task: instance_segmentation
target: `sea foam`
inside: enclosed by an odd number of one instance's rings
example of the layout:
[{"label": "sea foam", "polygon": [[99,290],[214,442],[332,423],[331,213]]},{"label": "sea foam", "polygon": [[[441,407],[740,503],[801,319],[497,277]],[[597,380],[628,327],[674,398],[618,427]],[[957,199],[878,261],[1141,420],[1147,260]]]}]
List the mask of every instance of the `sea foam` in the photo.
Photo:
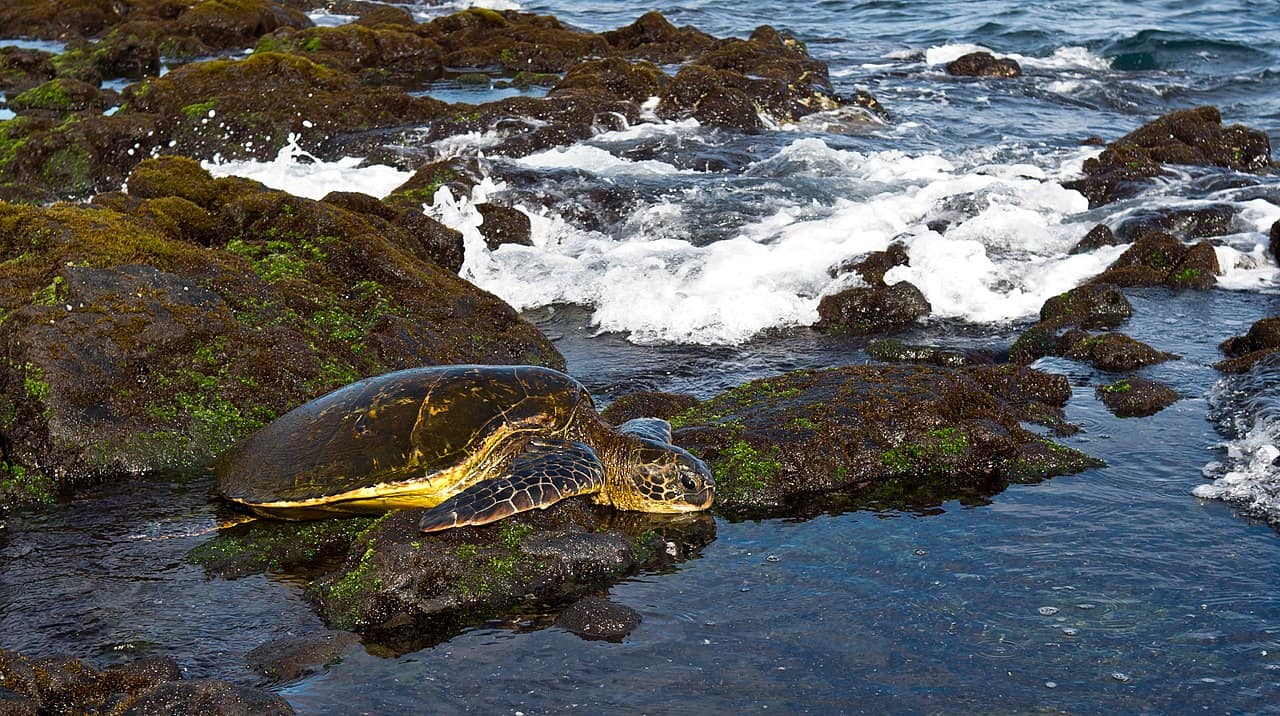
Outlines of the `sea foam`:
[{"label": "sea foam", "polygon": [[1209,463],[1203,473],[1213,482],[1195,487],[1193,494],[1200,498],[1228,501],[1252,516],[1280,525],[1280,394],[1280,361],[1273,357],[1259,363],[1243,374],[1224,378],[1217,383],[1209,395],[1211,417],[1227,440],[1218,447],[1225,453],[1222,460]]},{"label": "sea foam", "polygon": [[248,160],[206,161],[201,164],[215,176],[240,176],[258,181],[269,187],[312,199],[319,199],[332,191],[356,191],[379,197],[385,196],[413,175],[385,165],[364,165],[361,158],[345,157],[331,163],[320,160],[299,147],[296,136],[290,136],[287,144],[281,148],[273,160],[264,162]]},{"label": "sea foam", "polygon": [[[893,269],[885,279],[915,282],[930,300],[935,316],[981,321],[1004,321],[1032,316],[1044,301],[1101,271],[1122,249],[1113,246],[1088,255],[1066,256],[1066,250],[1088,229],[1067,219],[1088,209],[1084,197],[1046,179],[1043,169],[1025,164],[989,164],[967,169],[940,155],[835,150],[814,137],[795,141],[747,171],[748,176],[834,175],[859,188],[856,196],[837,198],[829,206],[785,205],[740,225],[730,237],[701,246],[690,238],[699,218],[687,214],[698,187],[684,189],[686,201],[670,198],[637,210],[626,226],[641,229],[620,237],[584,230],[537,209],[525,208],[533,223],[533,247],[507,245],[489,252],[479,232],[478,198],[438,194],[432,212],[467,238],[465,276],[521,309],[562,302],[587,305],[598,330],[626,333],[633,342],[742,343],[766,329],[815,323],[820,298],[850,285],[848,277],[831,275],[833,266],[900,241],[906,245],[912,265]],[[522,161],[614,175],[635,172],[640,163],[605,158],[603,150],[580,147]],[[978,206],[945,236],[924,225],[931,215],[953,198]]]}]

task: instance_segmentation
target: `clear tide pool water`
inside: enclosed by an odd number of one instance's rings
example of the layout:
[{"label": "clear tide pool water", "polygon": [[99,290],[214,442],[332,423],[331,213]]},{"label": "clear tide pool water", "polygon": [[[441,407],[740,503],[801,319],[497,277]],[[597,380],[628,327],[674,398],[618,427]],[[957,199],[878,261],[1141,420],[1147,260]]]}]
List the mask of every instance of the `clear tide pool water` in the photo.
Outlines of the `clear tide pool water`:
[{"label": "clear tide pool water", "polygon": [[[536,186],[489,181],[469,197],[439,194],[429,211],[465,233],[468,277],[521,308],[558,342],[572,372],[605,401],[631,389],[678,390],[705,397],[763,374],[864,361],[863,342],[810,332],[820,297],[848,285],[827,270],[845,259],[903,241],[912,261],[889,276],[919,285],[935,312],[904,339],[995,350],[1008,346],[1047,298],[1101,271],[1120,250],[1066,254],[1090,227],[1148,209],[1228,203],[1238,210],[1232,234],[1220,238],[1221,288],[1206,292],[1128,291],[1137,311],[1123,332],[1183,358],[1140,372],[1173,386],[1182,399],[1150,419],[1115,419],[1094,399],[1094,386],[1116,378],[1068,360],[1044,360],[1039,367],[1069,376],[1075,391],[1066,416],[1084,429],[1066,442],[1107,461],[1108,467],[978,498],[820,514],[804,520],[719,521],[715,543],[671,573],[645,575],[612,587],[609,598],[640,611],[645,621],[624,643],[586,642],[560,629],[479,625],[442,644],[394,658],[360,653],[280,690],[301,713],[536,713],[881,712],[1253,713],[1280,712],[1280,466],[1280,400],[1274,363],[1225,381],[1213,368],[1219,342],[1280,311],[1277,264],[1263,249],[1266,231],[1280,216],[1280,179],[1189,168],[1127,201],[1096,209],[1060,185],[1099,149],[1082,144],[1091,135],[1111,140],[1170,110],[1213,103],[1225,117],[1280,137],[1280,7],[1272,0],[1125,2],[702,2],[527,2],[520,6],[594,31],[619,27],[651,8],[717,35],[745,36],[765,22],[796,36],[829,65],[838,91],[869,90],[890,113],[885,123],[833,114],[749,137],[684,123],[644,123],[506,163],[510,172],[539,171]],[[290,575],[212,581],[180,558],[215,525],[205,476],[183,485],[148,482],[76,501],[53,514],[10,516],[0,540],[0,646],[38,653],[71,652],[104,662],[157,653],[175,655],[189,674],[252,681],[241,655],[264,640],[320,627]],[[274,163],[213,165],[312,197],[336,188],[386,194],[408,168],[312,161],[286,150]],[[535,247],[484,248],[473,204],[492,194],[517,202],[532,217]],[[978,47],[1018,58],[1026,76],[1003,82],[949,78],[944,63]],[[482,154],[488,138],[477,134],[434,147],[441,154]],[[943,235],[928,226],[939,219],[952,225]]]}]

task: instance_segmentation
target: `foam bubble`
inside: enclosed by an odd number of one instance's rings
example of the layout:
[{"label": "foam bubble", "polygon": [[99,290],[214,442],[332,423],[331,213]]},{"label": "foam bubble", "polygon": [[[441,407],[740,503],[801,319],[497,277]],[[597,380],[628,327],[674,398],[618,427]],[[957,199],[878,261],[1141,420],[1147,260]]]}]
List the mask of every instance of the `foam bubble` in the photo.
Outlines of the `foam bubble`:
[{"label": "foam bubble", "polygon": [[656,160],[646,160],[636,161],[618,157],[601,148],[583,144],[578,144],[564,148],[556,148],[532,154],[516,160],[518,164],[537,169],[580,169],[599,175],[615,176],[624,175],[670,175],[695,173],[690,170],[682,170],[670,164]]},{"label": "foam bubble", "polygon": [[[258,181],[269,187],[312,199],[319,199],[332,191],[356,191],[379,197],[385,196],[411,177],[412,173],[381,165],[362,166],[362,158],[345,157],[334,162],[322,161],[298,147],[296,135],[291,135],[287,144],[281,148],[273,160],[265,162],[246,160],[224,161],[205,161],[201,164],[215,176],[240,176]],[[299,162],[300,158],[310,160],[309,163]]]}]

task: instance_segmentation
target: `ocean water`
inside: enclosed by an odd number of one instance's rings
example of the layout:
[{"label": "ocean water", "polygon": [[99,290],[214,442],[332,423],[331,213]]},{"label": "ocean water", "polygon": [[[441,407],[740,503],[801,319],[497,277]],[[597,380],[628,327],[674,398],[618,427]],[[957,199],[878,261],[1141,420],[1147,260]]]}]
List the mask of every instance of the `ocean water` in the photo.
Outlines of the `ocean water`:
[{"label": "ocean water", "polygon": [[[833,511],[801,520],[723,521],[698,560],[614,586],[608,596],[641,612],[645,622],[621,644],[585,642],[562,630],[479,625],[440,645],[392,658],[356,652],[323,673],[284,686],[281,693],[304,713],[897,712],[1280,713],[1280,369],[1270,362],[1228,379],[1213,370],[1219,342],[1280,311],[1280,268],[1264,249],[1268,228],[1280,217],[1280,178],[1185,167],[1132,199],[1091,210],[1082,196],[1062,187],[1098,149],[1083,142],[1094,135],[1109,141],[1168,111],[1205,104],[1280,141],[1280,8],[1274,0],[1123,2],[774,2],[502,2],[593,30],[618,28],[651,8],[717,35],[745,36],[765,22],[793,35],[828,64],[838,92],[870,91],[889,111],[887,121],[839,111],[750,136],[658,119],[604,130],[586,142],[517,159],[486,158],[494,174],[468,197],[440,191],[426,210],[464,233],[466,277],[514,304],[555,339],[574,373],[604,401],[635,389],[678,390],[705,397],[749,379],[793,369],[863,362],[865,341],[812,333],[818,300],[849,285],[829,270],[847,259],[902,241],[912,261],[886,277],[919,285],[935,311],[904,339],[999,351],[1031,321],[1044,300],[1102,271],[1124,248],[1067,254],[1092,226],[1155,208],[1231,204],[1237,211],[1231,234],[1217,239],[1220,287],[1208,292],[1128,291],[1136,314],[1121,330],[1183,359],[1140,371],[1173,387],[1181,400],[1153,418],[1117,419],[1094,399],[1094,386],[1116,378],[1070,361],[1048,358],[1038,366],[1069,376],[1075,392],[1066,416],[1084,429],[1066,442],[1107,461],[1108,467],[975,499]],[[56,514],[14,517],[0,539],[0,647],[73,652],[107,661],[141,654],[172,653],[192,675],[250,680],[240,658],[265,639],[319,627],[289,575],[211,581],[179,559],[214,523],[203,477],[186,486],[144,483],[145,504],[124,514],[103,508],[136,499],[133,492],[77,501]],[[209,163],[215,173],[244,175],[307,197],[343,188],[382,196],[406,178],[411,167],[316,159],[288,146],[273,162]],[[534,247],[485,248],[474,205],[491,197],[517,204],[532,218]],[[997,81],[947,77],[943,64],[978,47],[1019,59],[1024,77]],[[438,156],[483,156],[494,138],[480,133],[417,149]],[[39,577],[50,586],[40,597],[10,587]],[[422,20],[454,7],[413,6]],[[439,97],[462,91],[442,82]],[[317,12],[318,24],[344,20]]]}]

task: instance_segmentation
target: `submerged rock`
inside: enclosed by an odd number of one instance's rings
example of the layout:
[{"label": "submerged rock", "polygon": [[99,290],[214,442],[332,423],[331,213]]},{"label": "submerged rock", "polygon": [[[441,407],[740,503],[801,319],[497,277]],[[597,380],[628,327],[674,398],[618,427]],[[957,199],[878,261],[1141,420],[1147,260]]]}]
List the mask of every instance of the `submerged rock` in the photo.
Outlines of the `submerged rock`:
[{"label": "submerged rock", "polygon": [[987,52],[980,51],[967,54],[956,59],[946,65],[946,71],[949,75],[958,76],[992,77],[1007,78],[1022,76],[1021,65],[1011,58],[998,58]]},{"label": "submerged rock", "polygon": [[1098,157],[1086,160],[1083,166],[1084,178],[1063,183],[1065,187],[1081,191],[1094,207],[1134,195],[1151,179],[1164,173],[1163,164],[1214,166],[1246,172],[1259,172],[1271,165],[1270,138],[1263,132],[1239,125],[1223,126],[1219,110],[1211,105],[1197,108],[1175,111],[1150,122],[1110,144]]},{"label": "submerged rock", "polygon": [[617,604],[605,598],[592,596],[579,600],[559,614],[555,624],[585,639],[620,641],[638,626],[642,620],[640,614],[631,608]]},{"label": "submerged rock", "polygon": [[85,661],[68,657],[35,658],[0,649],[0,713],[37,713],[246,714],[292,714],[293,710],[281,697],[266,691],[208,679],[183,682],[178,664],[168,657],[144,659],[100,670]]},{"label": "submerged rock", "polygon": [[543,510],[524,512],[487,526],[458,528],[425,535],[418,530],[422,510],[396,511],[379,520],[356,541],[342,569],[313,583],[307,592],[331,627],[357,630],[365,639],[403,653],[447,637],[464,626],[498,614],[529,608],[564,605],[639,571],[659,568],[690,558],[715,537],[714,521],[704,513],[666,516],[622,511],[594,506],[584,498],[570,498]]},{"label": "submerged rock", "polygon": [[866,353],[875,360],[885,362],[920,363],[948,367],[960,367],[974,365],[995,363],[992,356],[975,351],[953,349],[934,346],[905,344],[896,339],[878,339],[867,345]]},{"label": "submerged rock", "polygon": [[189,158],[145,161],[130,178],[131,195],[104,196],[100,206],[23,207],[0,203],[0,466],[0,503],[46,500],[57,491],[111,475],[200,465],[234,441],[308,399],[364,376],[431,363],[534,363],[562,367],[563,361],[550,342],[506,304],[436,264],[432,247],[424,238],[434,221],[372,202],[374,214],[350,210],[364,206],[357,196],[330,203],[297,198],[242,179],[214,179]]},{"label": "submerged rock", "polygon": [[714,470],[717,482],[716,510],[732,515],[791,514],[801,503],[820,509],[830,493],[893,484],[925,484],[995,492],[1008,483],[1079,471],[1101,463],[1076,451],[1050,442],[1020,427],[1019,419],[1049,422],[1071,393],[1064,378],[1013,366],[979,366],[967,369],[874,364],[818,371],[799,371],[750,383],[711,399],[676,419],[677,439],[702,456]]},{"label": "submerged rock", "polygon": [[1219,349],[1229,358],[1216,364],[1214,368],[1227,373],[1240,373],[1246,371],[1259,361],[1280,350],[1280,317],[1269,317],[1255,322],[1244,336],[1232,337],[1220,344]]},{"label": "submerged rock", "polygon": [[1129,377],[1114,383],[1100,386],[1096,390],[1097,395],[1112,413],[1119,417],[1145,417],[1155,414],[1177,401],[1178,397],[1176,393],[1166,386],[1158,382],[1138,377]]},{"label": "submerged rock", "polygon": [[1117,243],[1132,243],[1151,233],[1168,233],[1182,240],[1219,236],[1232,233],[1236,210],[1233,206],[1224,204],[1213,204],[1200,208],[1145,211],[1136,213],[1119,224],[1115,231]]},{"label": "submerged rock", "polygon": [[1159,351],[1144,343],[1135,340],[1121,333],[1109,332],[1097,335],[1091,335],[1083,331],[1071,330],[1059,339],[1057,355],[1087,362],[1100,370],[1112,372],[1127,372],[1141,367],[1181,358],[1174,354]]},{"label": "submerged rock", "polygon": [[919,289],[909,282],[901,281],[891,285],[870,287],[856,287],[823,297],[818,306],[820,320],[814,327],[820,331],[862,334],[904,327],[929,314],[933,308]]},{"label": "submerged rock", "polygon": [[245,654],[246,664],[250,670],[275,683],[290,681],[313,672],[338,660],[346,653],[359,645],[359,637],[352,632],[327,630],[315,633],[281,638],[264,643]]}]

